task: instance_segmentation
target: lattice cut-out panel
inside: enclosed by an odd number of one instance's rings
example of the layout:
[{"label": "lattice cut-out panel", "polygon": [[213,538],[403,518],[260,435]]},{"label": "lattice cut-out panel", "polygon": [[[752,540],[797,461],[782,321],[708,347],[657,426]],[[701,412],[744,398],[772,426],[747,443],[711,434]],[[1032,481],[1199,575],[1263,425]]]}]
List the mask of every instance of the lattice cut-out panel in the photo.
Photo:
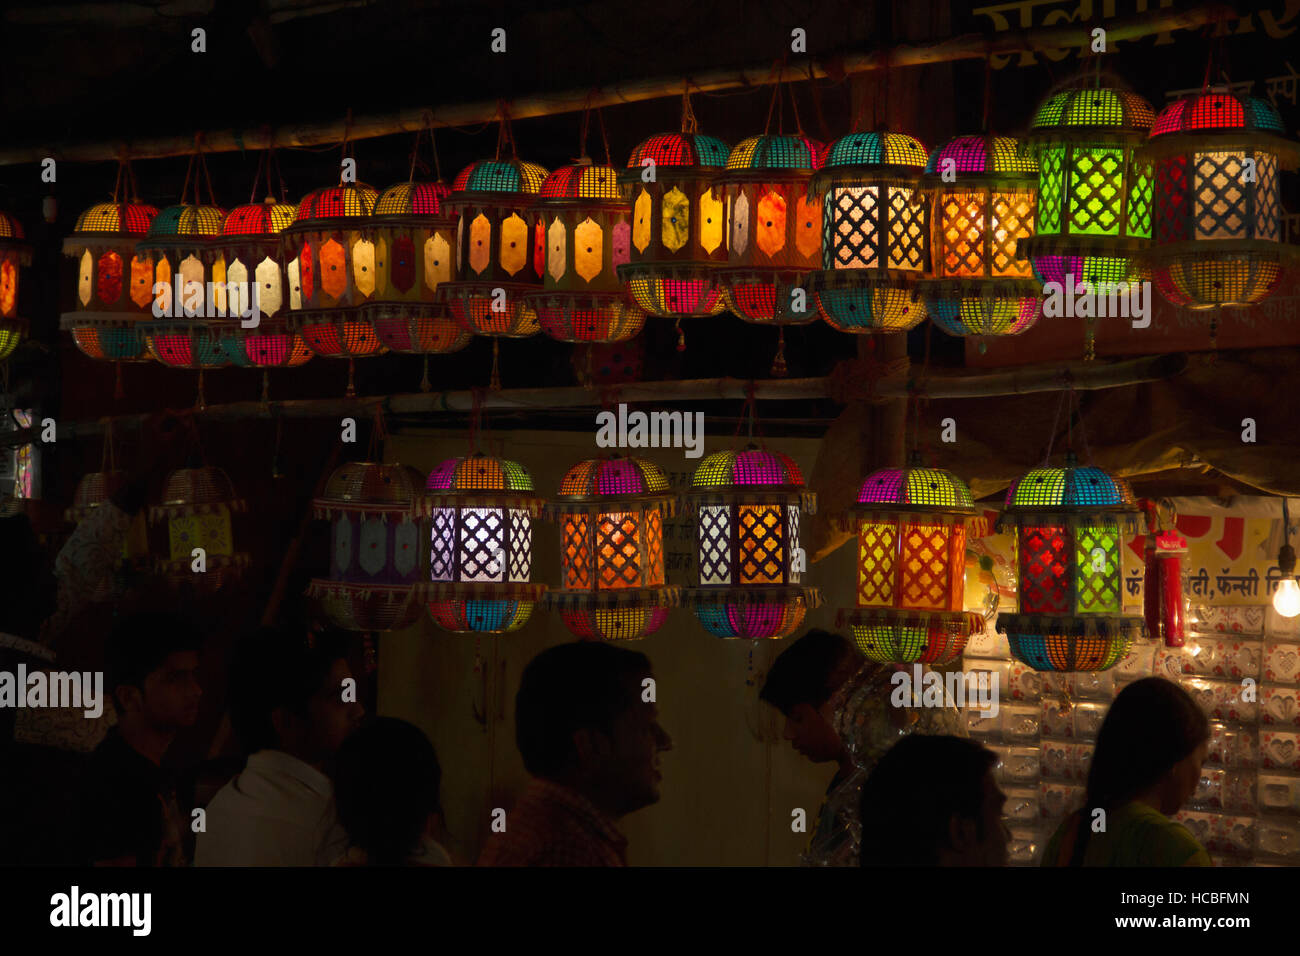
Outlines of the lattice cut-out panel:
[{"label": "lattice cut-out panel", "polygon": [[743,584],[784,584],[784,567],[786,562],[784,526],[781,505],[738,505],[737,520],[739,581]]},{"label": "lattice cut-out panel", "polygon": [[586,589],[592,587],[592,560],[589,530],[590,526],[589,517],[584,514],[573,514],[565,517],[562,542],[562,562],[564,585],[565,589]]},{"label": "lattice cut-out panel", "polygon": [[1062,146],[1054,146],[1043,150],[1040,155],[1039,199],[1037,229],[1038,234],[1056,235],[1061,231],[1061,212],[1064,195],[1064,161],[1066,148]]},{"label": "lattice cut-out panel", "polygon": [[823,264],[828,269],[857,268],[874,268],[879,266],[881,233],[878,203],[879,191],[875,186],[840,187],[827,195],[823,219]]},{"label": "lattice cut-out panel", "polygon": [[1137,238],[1151,238],[1153,227],[1153,211],[1154,195],[1153,190],[1154,176],[1151,164],[1132,158],[1128,179],[1129,191],[1127,211],[1127,231],[1129,236]]},{"label": "lattice cut-out panel", "polygon": [[936,200],[936,217],[938,222],[935,270],[938,277],[980,277],[985,275],[984,252],[986,224],[986,195],[982,192],[942,192]]},{"label": "lattice cut-out panel", "polygon": [[1017,242],[1033,235],[1033,226],[1036,213],[1036,193],[1032,191],[1015,191],[1011,192],[993,192],[991,199],[992,214],[989,239],[989,254],[988,275],[996,277],[1029,277],[1032,273],[1032,266],[1026,259],[1016,259]]},{"label": "lattice cut-out panel", "polygon": [[505,575],[506,523],[504,510],[493,508],[461,508],[459,516],[459,543],[460,580],[482,582],[501,582]]},{"label": "lattice cut-out panel", "polygon": [[732,580],[731,509],[725,505],[700,506],[698,513],[698,533],[700,582],[701,586],[730,584]]},{"label": "lattice cut-out panel", "polygon": [[899,529],[901,549],[900,555],[899,596],[898,606],[909,609],[928,610],[948,610],[952,591],[952,569],[950,558],[951,526],[935,522],[902,522]]},{"label": "lattice cut-out panel", "polygon": [[1121,564],[1119,535],[1114,527],[1079,527],[1075,532],[1077,581],[1076,588],[1076,610],[1081,613],[1100,613],[1119,614],[1121,610]]},{"label": "lattice cut-out panel", "polygon": [[430,568],[432,581],[455,581],[455,518],[456,508],[434,508],[431,513],[431,539]]},{"label": "lattice cut-out panel", "polygon": [[1256,162],[1256,183],[1254,187],[1254,205],[1255,209],[1254,238],[1277,242],[1284,241],[1280,229],[1282,210],[1280,200],[1277,157],[1273,154],[1256,151],[1254,155]]},{"label": "lattice cut-out panel", "polygon": [[636,512],[602,512],[595,518],[595,539],[594,548],[596,556],[597,588],[601,590],[640,587],[642,583],[642,563],[640,514]]},{"label": "lattice cut-out panel", "polygon": [[1027,526],[1020,529],[1018,540],[1019,552],[1020,612],[1028,614],[1058,614],[1071,613],[1071,587],[1074,571],[1073,536],[1068,528],[1049,526]]},{"label": "lattice cut-out panel", "polygon": [[1122,208],[1124,200],[1124,177],[1125,165],[1123,148],[1077,147],[1072,150],[1069,183],[1069,208],[1070,230],[1074,233],[1105,235],[1118,235],[1120,231]]},{"label": "lattice cut-out panel", "polygon": [[796,556],[800,555],[800,517],[801,513],[799,507],[790,504],[787,508],[787,518],[789,530],[789,545],[791,556],[791,569],[789,575],[789,583],[795,584],[800,582],[802,578],[802,573],[796,565]]},{"label": "lattice cut-out panel", "polygon": [[858,538],[858,569],[857,604],[861,607],[894,607],[894,591],[897,571],[898,553],[898,528],[894,522],[864,522],[859,525]]},{"label": "lattice cut-out panel", "polygon": [[1225,239],[1248,238],[1253,225],[1248,214],[1247,198],[1250,185],[1243,183],[1243,155],[1238,152],[1217,151],[1194,154],[1194,234],[1196,239]]},{"label": "lattice cut-out panel", "polygon": [[509,580],[513,582],[526,582],[530,581],[531,565],[531,551],[532,539],[531,518],[528,512],[522,509],[509,509],[510,535],[508,553],[509,571]]},{"label": "lattice cut-out panel", "polygon": [[643,514],[642,525],[643,529],[642,542],[645,558],[643,569],[643,578],[644,586],[651,587],[663,586],[665,582],[665,564],[663,538],[663,515],[657,506],[647,509]]},{"label": "lattice cut-out panel", "polygon": [[912,271],[921,271],[926,267],[928,258],[927,251],[928,234],[927,211],[925,204],[920,202],[915,190],[904,187],[888,187],[888,239],[887,259],[890,267]]}]

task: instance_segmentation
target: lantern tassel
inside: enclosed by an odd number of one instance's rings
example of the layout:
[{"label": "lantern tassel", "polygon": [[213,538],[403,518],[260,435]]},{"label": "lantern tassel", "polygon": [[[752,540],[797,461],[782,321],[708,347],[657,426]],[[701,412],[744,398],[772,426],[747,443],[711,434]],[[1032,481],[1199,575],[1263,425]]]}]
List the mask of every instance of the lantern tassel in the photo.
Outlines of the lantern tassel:
[{"label": "lantern tassel", "polygon": [[349,358],[348,363],[348,379],[345,396],[349,398],[355,398],[356,392],[354,378],[355,364],[354,359]]},{"label": "lantern tassel", "polygon": [[785,345],[784,328],[782,327],[779,332],[778,348],[771,367],[770,373],[772,377],[781,378],[787,377],[788,369],[785,357]]},{"label": "lantern tassel", "polygon": [[496,391],[501,390],[501,384],[499,366],[499,339],[494,337],[493,342],[492,364],[490,382],[490,389]]},{"label": "lantern tassel", "polygon": [[206,403],[204,389],[204,371],[201,367],[198,372],[198,382],[197,407],[200,411],[206,408]]},{"label": "lantern tassel", "polygon": [[684,333],[681,327],[681,320],[679,317],[675,323],[675,327],[678,333],[678,340],[676,346],[676,351],[680,352],[684,352],[686,348]]},{"label": "lantern tassel", "polygon": [[431,391],[431,382],[429,376],[429,357],[427,353],[423,356],[423,373],[420,385],[420,391],[426,393]]},{"label": "lantern tassel", "polygon": [[118,361],[115,365],[115,381],[114,396],[115,400],[122,400],[124,397],[124,390],[122,374],[122,363]]},{"label": "lantern tassel", "polygon": [[262,404],[269,404],[269,370],[263,368],[262,381],[261,396],[260,400]]}]

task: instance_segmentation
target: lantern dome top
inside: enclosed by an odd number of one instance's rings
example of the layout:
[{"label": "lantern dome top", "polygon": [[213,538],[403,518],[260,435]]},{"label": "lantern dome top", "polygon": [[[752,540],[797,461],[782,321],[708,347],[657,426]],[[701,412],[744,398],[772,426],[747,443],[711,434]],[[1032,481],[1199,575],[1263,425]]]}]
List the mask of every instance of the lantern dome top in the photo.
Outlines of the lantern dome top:
[{"label": "lantern dome top", "polygon": [[415,509],[421,503],[424,476],[412,467],[395,463],[351,462],[338,467],[330,476],[321,495],[314,502],[318,508],[347,508],[363,510],[402,512]]},{"label": "lantern dome top", "polygon": [[632,151],[627,165],[630,170],[640,170],[645,160],[653,160],[657,167],[711,167],[722,168],[727,165],[730,149],[724,142],[714,137],[702,133],[676,133],[656,134],[643,141]]},{"label": "lantern dome top", "polygon": [[549,173],[547,169],[539,165],[514,158],[497,160],[484,160],[473,163],[461,170],[452,183],[452,192],[515,193],[538,194]]},{"label": "lantern dome top", "polygon": [[298,208],[294,204],[276,202],[273,199],[262,203],[253,203],[236,207],[227,213],[223,225],[222,231],[224,236],[266,236],[275,235],[294,222]]},{"label": "lantern dome top", "polygon": [[223,469],[210,466],[174,470],[167,478],[161,504],[153,509],[153,513],[166,513],[170,518],[187,511],[201,512],[223,504],[232,510],[242,511],[245,503],[237,495],[230,479]]},{"label": "lantern dome top", "polygon": [[549,175],[541,186],[540,195],[541,199],[572,200],[622,200],[622,194],[618,182],[618,172],[612,165],[574,164],[557,169]]},{"label": "lantern dome top", "polygon": [[[73,233],[111,233],[142,236],[148,234],[152,221],[160,211],[155,207],[144,203],[99,203],[88,208],[79,215]],[[3,234],[3,224],[0,224],[0,234]]]},{"label": "lantern dome top", "polygon": [[125,484],[127,477],[126,472],[118,470],[88,473],[80,480],[75,491],[72,505],[64,512],[69,521],[80,521],[92,513],[94,509],[108,501],[114,493]]},{"label": "lantern dome top", "polygon": [[718,452],[705,457],[695,472],[692,481],[692,489],[705,489],[714,490],[730,486],[746,487],[759,486],[804,486],[804,480],[796,463],[784,454],[763,449],[750,448],[738,452],[733,450]]},{"label": "lantern dome top", "polygon": [[1156,117],[1150,133],[1151,138],[1179,132],[1244,130],[1283,134],[1285,129],[1278,111],[1266,100],[1245,94],[1222,90],[1197,93],[1175,100],[1164,107]]},{"label": "lantern dome top", "polygon": [[825,164],[829,148],[825,144],[801,134],[765,134],[745,139],[730,150],[726,165],[728,171],[775,169],[817,171]]},{"label": "lantern dome top", "polygon": [[843,137],[831,145],[825,167],[857,167],[896,166],[924,169],[928,158],[926,149],[920,141],[909,135],[895,132],[880,131],[876,132],[856,132]]},{"label": "lantern dome top", "polygon": [[1080,85],[1056,92],[1040,104],[1031,123],[1031,129],[1035,131],[1049,130],[1100,129],[1126,130],[1146,133],[1150,129],[1156,117],[1150,105],[1139,94],[1123,89]]},{"label": "lantern dome top", "polygon": [[14,239],[21,240],[25,238],[24,232],[20,222],[14,217],[5,211],[0,211],[0,239]]},{"label": "lantern dome top", "polygon": [[900,468],[886,468],[870,474],[861,485],[856,503],[859,510],[922,510],[945,513],[962,514],[974,514],[975,508],[970,490],[960,478],[946,470],[914,466]]},{"label": "lantern dome top", "polygon": [[430,182],[404,182],[391,186],[378,195],[373,207],[373,216],[377,218],[392,216],[447,216],[449,211],[444,208],[444,203],[451,192],[451,187],[443,181]]},{"label": "lantern dome top", "polygon": [[531,475],[521,464],[510,460],[476,454],[471,456],[448,459],[436,467],[427,478],[426,489],[433,493],[464,492],[475,493],[493,491],[534,491],[534,485]]},{"label": "lantern dome top", "polygon": [[571,467],[562,480],[559,495],[569,499],[593,499],[662,494],[669,493],[669,484],[666,475],[659,466],[645,459],[621,456],[607,459],[589,459]]},{"label": "lantern dome top", "polygon": [[969,135],[958,137],[933,150],[924,170],[929,175],[940,175],[943,171],[942,165],[945,160],[953,160],[955,173],[960,177],[975,175],[1035,178],[1039,170],[1036,160],[1021,142],[1011,137]]},{"label": "lantern dome top", "polygon": [[378,194],[374,188],[366,184],[352,182],[319,189],[306,194],[298,205],[295,224],[301,224],[309,221],[368,217],[373,210]]},{"label": "lantern dome top", "polygon": [[209,205],[179,204],[164,208],[153,217],[147,234],[149,239],[166,239],[171,237],[216,236],[221,234],[225,211],[218,207]]},{"label": "lantern dome top", "polygon": [[1005,507],[1014,510],[1081,509],[1136,510],[1135,498],[1127,482],[1095,467],[1068,464],[1063,467],[1035,468],[1013,483],[1008,490]]}]

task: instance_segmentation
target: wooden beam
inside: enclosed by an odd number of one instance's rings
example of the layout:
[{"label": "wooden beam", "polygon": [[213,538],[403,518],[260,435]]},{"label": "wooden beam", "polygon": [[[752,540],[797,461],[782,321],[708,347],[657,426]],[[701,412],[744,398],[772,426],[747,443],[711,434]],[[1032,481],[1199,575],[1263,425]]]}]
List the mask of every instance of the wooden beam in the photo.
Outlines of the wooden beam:
[{"label": "wooden beam", "polygon": [[[213,405],[194,410],[196,420],[214,422],[282,418],[340,418],[348,416],[369,421],[378,407],[390,414],[457,415],[473,411],[477,395],[481,408],[538,413],[559,409],[599,409],[616,403],[647,404],[662,407],[693,401],[744,401],[752,384],[756,399],[768,401],[853,400],[894,400],[911,395],[930,398],[971,398],[1059,391],[1068,384],[1081,391],[1119,387],[1175,377],[1187,367],[1187,356],[1178,353],[1103,363],[1051,364],[991,372],[934,374],[922,380],[909,381],[907,375],[882,378],[873,388],[857,374],[858,362],[843,363],[841,372],[826,378],[798,378],[749,381],[727,378],[642,382],[597,390],[580,387],[546,387],[477,392],[467,390],[269,402],[252,401]],[[58,422],[60,440],[102,435],[107,420]],[[0,447],[39,442],[39,428],[0,433]],[[112,418],[119,432],[140,425],[148,416],[140,414]],[[835,380],[849,384],[836,395]]]},{"label": "wooden beam", "polygon": [[[476,125],[493,120],[498,115],[499,103],[494,100],[354,117],[350,125],[343,119],[327,123],[287,125],[277,128],[205,130],[200,134],[205,152],[226,152],[279,147],[317,146],[342,142],[345,133],[354,140],[418,131],[430,120],[435,127]],[[906,44],[843,57],[828,72],[827,63],[813,62],[813,75],[819,78],[872,71],[988,57],[992,55],[1090,46],[1094,22],[979,34],[969,34],[920,45]],[[609,106],[681,95],[686,83],[691,89],[705,92],[767,85],[776,80],[770,63],[741,69],[718,69],[690,75],[633,80],[594,90],[586,88],[525,96],[510,101],[511,118],[521,119],[580,111],[589,106]],[[0,166],[39,162],[48,156],[67,162],[112,161],[124,155],[137,159],[159,158],[191,154],[195,148],[194,132],[137,139],[55,145],[51,143],[0,148]],[[1209,4],[1186,10],[1164,10],[1106,21],[1108,45],[1171,31],[1196,28],[1237,14],[1229,5]]]}]

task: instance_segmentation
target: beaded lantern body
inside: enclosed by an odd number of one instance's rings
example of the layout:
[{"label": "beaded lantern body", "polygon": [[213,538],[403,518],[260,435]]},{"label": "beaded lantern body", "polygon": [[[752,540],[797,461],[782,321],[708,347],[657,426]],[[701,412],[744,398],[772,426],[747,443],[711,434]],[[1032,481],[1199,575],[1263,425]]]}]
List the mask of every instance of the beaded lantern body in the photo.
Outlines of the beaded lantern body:
[{"label": "beaded lantern body", "polygon": [[31,263],[31,247],[25,242],[23,229],[17,219],[0,210],[0,361],[8,357],[27,333],[27,321],[18,315],[18,303],[20,268]]},{"label": "beaded lantern body", "polygon": [[422,475],[413,468],[395,463],[354,462],[341,466],[332,473],[321,495],[312,502],[316,517],[331,521],[331,551],[329,579],[313,579],[307,593],[319,602],[320,610],[335,626],[358,631],[386,631],[404,629],[417,621],[422,610],[427,566],[424,559],[428,538],[423,516]]},{"label": "beaded lantern body", "polygon": [[1296,166],[1296,145],[1284,138],[1281,117],[1268,101],[1247,95],[1215,90],[1178,99],[1161,110],[1152,127],[1145,155],[1155,163],[1156,187],[1155,246],[1150,255],[1155,284],[1170,304],[1194,310],[1250,305],[1267,297],[1277,288],[1283,267],[1295,258],[1295,249],[1285,243],[1280,170]]},{"label": "beaded lantern body", "polygon": [[386,189],[376,200],[370,226],[375,246],[376,292],[365,309],[380,341],[392,351],[421,354],[445,354],[463,349],[472,337],[451,318],[437,293],[440,286],[454,277],[456,216],[445,206],[452,189],[443,182],[404,182]]},{"label": "beaded lantern body", "polygon": [[539,223],[532,223],[532,206],[549,172],[541,166],[513,158],[475,162],[461,171],[455,179],[445,207],[458,216],[455,278],[440,285],[440,293],[456,323],[467,332],[486,336],[515,338],[532,336],[540,330],[534,315],[521,307],[524,294],[541,289],[545,256],[543,231]]},{"label": "beaded lantern body", "polygon": [[926,317],[917,283],[930,269],[929,201],[919,186],[927,157],[924,146],[911,136],[889,132],[852,133],[833,144],[824,169],[810,183],[810,193],[821,200],[823,228],[820,271],[811,278],[820,315],[836,329],[853,333],[909,331]]},{"label": "beaded lantern body", "polygon": [[73,232],[63,243],[64,254],[77,261],[77,286],[74,311],[61,315],[61,327],[70,332],[79,350],[92,359],[116,361],[151,361],[139,322],[152,316],[154,270],[148,257],[137,255],[136,244],[147,234],[158,209],[147,204],[125,203],[100,203],[81,212]]},{"label": "beaded lantern body", "polygon": [[[125,485],[128,477],[126,472],[114,469],[98,472],[88,473],[81,478],[75,491],[72,504],[64,513],[65,520],[72,523],[79,523],[89,517]],[[101,574],[89,586],[86,599],[93,602],[108,601],[115,593],[115,579],[116,565],[100,568]],[[122,558],[126,559],[128,543],[123,541]]]},{"label": "beaded lantern body", "polygon": [[437,625],[455,632],[501,633],[514,631],[526,624],[544,588],[530,582],[532,562],[532,525],[543,504],[535,495],[531,475],[517,462],[477,454],[445,461],[429,475],[426,485],[426,500],[431,532],[429,610]]},{"label": "beaded lantern body", "polygon": [[631,211],[618,182],[618,171],[607,165],[578,164],[557,169],[544,181],[534,210],[535,228],[543,237],[543,290],[526,295],[522,307],[549,337],[565,342],[604,343],[624,341],[640,333],[646,315],[632,303],[618,276],[618,266],[629,261]]},{"label": "beaded lantern body", "polygon": [[345,183],[308,193],[299,204],[294,221],[282,231],[288,286],[289,313],[291,322],[310,351],[319,357],[351,359],[381,354],[386,350],[362,309],[374,299],[377,287],[378,266],[375,243],[368,235],[370,218],[378,193],[371,187],[361,183]]},{"label": "beaded lantern body", "polygon": [[[162,501],[149,509],[150,522],[167,522],[169,546],[168,557],[157,561],[157,569],[174,586],[200,594],[210,594],[240,579],[249,563],[249,555],[236,550],[232,515],[248,510],[245,501],[238,497],[228,476],[221,468],[204,466],[177,470],[168,475]],[[199,557],[195,549],[201,549],[206,571],[194,570]]]},{"label": "beaded lantern body", "polygon": [[818,318],[805,285],[804,277],[821,266],[822,203],[809,195],[809,182],[826,160],[827,146],[805,136],[769,134],[744,140],[730,151],[725,172],[715,180],[726,200],[728,240],[726,265],[718,271],[728,309],[747,322],[776,325],[805,324]]},{"label": "beaded lantern body", "polygon": [[1127,294],[1129,284],[1147,278],[1142,255],[1152,241],[1154,173],[1150,162],[1138,153],[1155,118],[1152,109],[1140,96],[1126,90],[1098,87],[1094,81],[1081,81],[1071,88],[1055,93],[1038,107],[1027,141],[1039,165],[1039,194],[1034,234],[1019,241],[1017,254],[1031,256],[1035,275],[1042,284],[1051,283],[1066,294],[1089,292],[1101,295]]},{"label": "beaded lantern body", "polygon": [[678,599],[678,589],[666,586],[663,528],[665,518],[672,515],[675,501],[661,468],[641,458],[618,457],[583,461],[566,472],[556,499],[546,506],[547,515],[559,523],[561,536],[561,587],[547,590],[547,606],[558,609],[569,630],[582,639],[633,640],[657,631]]},{"label": "beaded lantern body", "polygon": [[963,481],[947,471],[914,465],[874,472],[862,483],[852,517],[857,540],[856,607],[839,612],[839,623],[850,627],[859,650],[871,660],[884,663],[920,663],[941,666],[959,659],[971,633],[983,627],[983,616],[963,610],[967,524],[976,512],[970,492]]},{"label": "beaded lantern body", "polygon": [[1102,671],[1124,659],[1133,638],[1142,632],[1142,617],[1123,615],[1122,552],[1125,531],[1136,531],[1139,513],[1127,483],[1095,467],[1079,466],[1070,459],[1063,468],[1038,467],[1011,485],[999,526],[1016,532],[1020,612],[1000,615],[999,627],[1007,632],[1013,656],[1038,671]]},{"label": "beaded lantern body", "polygon": [[224,262],[219,259],[215,243],[221,237],[225,211],[212,205],[182,203],[164,208],[152,219],[147,236],[136,245],[136,257],[149,262],[153,273],[151,287],[159,290],[150,303],[150,316],[138,326],[145,333],[148,352],[160,363],[177,368],[204,369],[247,364],[242,353],[235,346],[235,342],[225,334],[239,319],[231,319],[226,295]]},{"label": "beaded lantern body", "polygon": [[927,163],[923,182],[931,201],[931,275],[921,283],[927,315],[944,331],[955,336],[1001,336],[1017,334],[1032,326],[1038,318],[1038,286],[1027,258],[1018,258],[1017,243],[1033,235],[1037,201],[1038,165],[1019,142],[1007,137],[961,136],[934,150]]},{"label": "beaded lantern body", "polygon": [[[228,302],[231,313],[241,318],[240,322],[222,329],[231,339],[234,351],[244,357],[246,364],[261,368],[300,366],[312,357],[300,335],[290,327],[287,276],[283,258],[282,231],[294,222],[298,207],[269,198],[265,202],[248,204],[231,209],[224,219],[221,238],[214,242],[215,254],[232,289],[256,289],[256,310],[252,301],[241,301],[232,293]],[[255,317],[258,325],[250,328],[243,328],[243,322],[252,322]]]},{"label": "beaded lantern body", "polygon": [[629,261],[617,270],[637,306],[650,315],[671,318],[704,317],[719,314],[727,307],[716,270],[728,260],[725,196],[713,181],[724,170],[730,151],[722,141],[702,134],[685,132],[654,135],[634,148],[621,179],[632,210]]},{"label": "beaded lantern body", "polygon": [[808,609],[820,605],[820,591],[800,584],[807,564],[799,540],[800,512],[814,512],[816,497],[806,487],[796,463],[787,456],[751,446],[741,451],[726,451],[707,456],[697,469],[684,500],[697,516],[698,584],[684,593],[701,623],[712,635],[725,638],[784,638],[800,627]]}]

